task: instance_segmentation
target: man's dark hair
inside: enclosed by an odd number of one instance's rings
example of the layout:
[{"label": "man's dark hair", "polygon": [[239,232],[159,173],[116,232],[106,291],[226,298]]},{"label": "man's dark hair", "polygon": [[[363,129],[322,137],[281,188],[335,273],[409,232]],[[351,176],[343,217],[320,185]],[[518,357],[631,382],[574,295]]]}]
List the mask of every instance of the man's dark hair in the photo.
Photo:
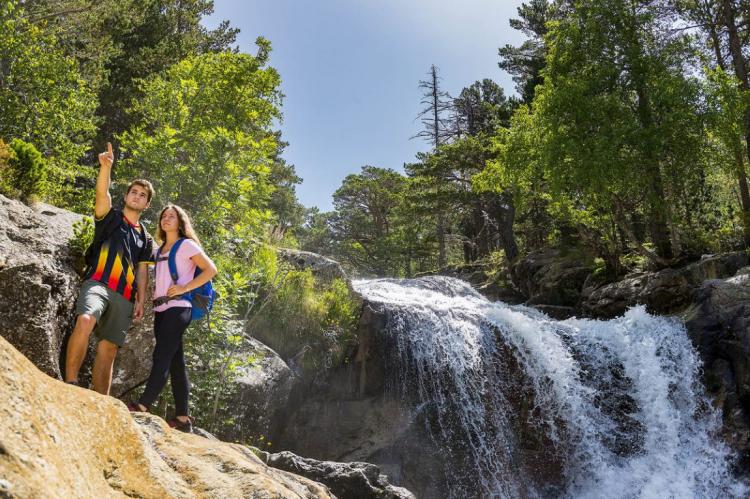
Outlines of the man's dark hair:
[{"label": "man's dark hair", "polygon": [[147,191],[148,201],[150,202],[152,198],[155,191],[153,186],[148,180],[142,179],[135,179],[128,184],[125,195],[128,195],[133,186],[137,185],[143,188]]}]

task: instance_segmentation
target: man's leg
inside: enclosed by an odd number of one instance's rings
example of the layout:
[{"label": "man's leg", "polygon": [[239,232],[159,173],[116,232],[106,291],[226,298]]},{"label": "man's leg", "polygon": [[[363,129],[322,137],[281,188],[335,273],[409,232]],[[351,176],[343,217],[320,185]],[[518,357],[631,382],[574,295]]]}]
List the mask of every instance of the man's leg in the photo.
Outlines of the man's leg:
[{"label": "man's leg", "polygon": [[114,362],[119,346],[105,339],[101,339],[98,344],[93,369],[92,377],[93,389],[99,393],[109,395],[112,378],[113,368]]},{"label": "man's leg", "polygon": [[77,317],[74,329],[68,341],[66,353],[65,370],[65,382],[77,382],[79,371],[85,357],[88,346],[89,337],[96,324],[96,317],[90,314],[80,314]]}]

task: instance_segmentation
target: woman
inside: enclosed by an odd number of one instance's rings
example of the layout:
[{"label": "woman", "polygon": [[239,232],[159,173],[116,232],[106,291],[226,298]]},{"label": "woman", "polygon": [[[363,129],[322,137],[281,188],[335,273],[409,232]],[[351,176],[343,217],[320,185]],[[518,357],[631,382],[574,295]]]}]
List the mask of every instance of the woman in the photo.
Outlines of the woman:
[{"label": "woman", "polygon": [[[186,212],[177,205],[169,204],[161,211],[157,233],[157,239],[161,246],[155,250],[156,272],[154,298],[154,328],[156,344],[153,354],[153,364],[145,390],[138,402],[129,404],[128,408],[132,411],[148,412],[151,405],[155,402],[170,376],[175,404],[175,418],[168,422],[170,426],[185,432],[192,432],[192,422],[188,409],[189,385],[183,350],[183,335],[191,320],[192,311],[190,301],[179,298],[183,294],[200,287],[214,277],[217,272],[216,266],[203,251]],[[169,270],[168,260],[171,248],[180,238],[184,238],[175,255],[178,282],[173,282]],[[196,267],[201,269],[201,273],[194,277]]]}]

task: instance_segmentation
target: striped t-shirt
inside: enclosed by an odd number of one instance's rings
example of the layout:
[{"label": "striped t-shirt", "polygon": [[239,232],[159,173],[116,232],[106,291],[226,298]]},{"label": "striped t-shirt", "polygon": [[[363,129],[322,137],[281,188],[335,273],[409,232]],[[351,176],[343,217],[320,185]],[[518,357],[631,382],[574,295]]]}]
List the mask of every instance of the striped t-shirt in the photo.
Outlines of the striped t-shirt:
[{"label": "striped t-shirt", "polygon": [[95,220],[95,234],[99,235],[103,231],[108,230],[112,233],[101,242],[95,264],[91,266],[86,278],[100,282],[131,301],[135,301],[136,279],[136,269],[139,263],[153,263],[153,238],[140,226],[135,226],[128,221],[121,210],[112,208],[102,219]]}]

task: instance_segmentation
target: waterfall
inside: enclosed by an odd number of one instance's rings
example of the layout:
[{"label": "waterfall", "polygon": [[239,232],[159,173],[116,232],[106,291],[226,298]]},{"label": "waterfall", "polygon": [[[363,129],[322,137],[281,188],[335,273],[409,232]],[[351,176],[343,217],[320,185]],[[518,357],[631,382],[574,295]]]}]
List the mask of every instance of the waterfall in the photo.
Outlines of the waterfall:
[{"label": "waterfall", "polygon": [[732,478],[728,451],[719,440],[720,416],[705,395],[699,380],[700,361],[679,321],[648,314],[643,307],[632,308],[623,317],[608,321],[576,319],[558,321],[527,307],[488,301],[462,281],[444,277],[429,277],[410,280],[381,279],[354,281],[354,287],[372,306],[380,307],[387,318],[386,335],[393,350],[388,359],[392,390],[409,403],[412,411],[424,413],[425,426],[446,463],[447,497],[464,499],[472,497],[675,498],[746,497],[748,490]]}]

